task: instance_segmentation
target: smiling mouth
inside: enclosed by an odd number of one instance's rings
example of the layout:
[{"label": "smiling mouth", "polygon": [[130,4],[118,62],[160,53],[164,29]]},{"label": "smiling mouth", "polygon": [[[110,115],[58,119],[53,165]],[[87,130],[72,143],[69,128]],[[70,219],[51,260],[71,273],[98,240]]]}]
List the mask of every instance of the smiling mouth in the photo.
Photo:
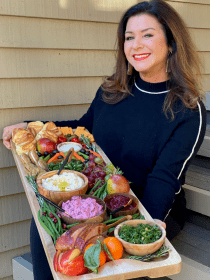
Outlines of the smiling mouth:
[{"label": "smiling mouth", "polygon": [[136,61],[140,61],[146,59],[148,57],[149,57],[150,54],[140,54],[142,55],[138,54],[140,55],[133,55],[133,57]]}]

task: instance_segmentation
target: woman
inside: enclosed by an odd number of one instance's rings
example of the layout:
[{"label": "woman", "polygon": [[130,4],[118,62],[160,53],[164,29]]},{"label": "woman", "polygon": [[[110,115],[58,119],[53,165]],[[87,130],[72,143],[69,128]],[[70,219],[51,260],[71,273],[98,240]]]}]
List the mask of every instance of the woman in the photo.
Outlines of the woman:
[{"label": "woman", "polygon": [[[198,58],[185,25],[175,10],[162,0],[153,0],[140,3],[132,7],[123,15],[118,28],[118,51],[115,74],[107,78],[97,92],[96,96],[86,114],[78,121],[55,122],[59,126],[84,126],[92,132],[96,141],[108,156],[114,165],[120,167],[127,179],[132,182],[131,187],[153,218],[166,222],[167,238],[172,239],[184,226],[186,204],[182,187],[186,170],[191,160],[198,150],[204,138],[206,123],[206,115],[198,80],[200,76]],[[4,129],[3,140],[8,148],[8,141],[11,137],[11,126]]]}]

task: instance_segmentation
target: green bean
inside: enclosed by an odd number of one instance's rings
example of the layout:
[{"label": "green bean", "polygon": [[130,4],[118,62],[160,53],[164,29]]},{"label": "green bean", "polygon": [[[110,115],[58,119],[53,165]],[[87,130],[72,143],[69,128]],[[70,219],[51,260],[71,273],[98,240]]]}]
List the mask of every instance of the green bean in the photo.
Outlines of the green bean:
[{"label": "green bean", "polygon": [[59,233],[63,234],[61,233],[63,233],[61,221],[57,214],[55,213],[53,213],[56,218],[58,222],[58,229]]},{"label": "green bean", "polygon": [[42,226],[46,231],[49,235],[51,235],[55,243],[54,235],[48,228],[41,219],[40,214],[40,209],[37,214],[38,218],[39,221]]},{"label": "green bean", "polygon": [[55,224],[51,219],[51,218],[47,216],[48,221],[52,224],[51,225],[58,236],[60,236],[60,235],[57,229],[56,228]]},{"label": "green bean", "polygon": [[101,180],[98,180],[94,186],[93,185],[93,189],[92,187],[91,189],[88,194],[89,194],[98,187],[98,186],[101,182]]},{"label": "green bean", "polygon": [[67,229],[69,229],[73,226],[78,224],[80,223],[73,223],[75,224],[67,225]]},{"label": "green bean", "polygon": [[92,195],[97,197],[98,194],[100,190],[100,188],[96,190]]},{"label": "green bean", "polygon": [[126,216],[121,216],[116,218],[115,218],[107,220],[108,221],[102,222],[105,224],[112,223],[119,220],[120,219]]},{"label": "green bean", "polygon": [[49,230],[52,232],[53,236],[54,243],[55,243],[58,237],[54,229],[51,224],[48,220],[46,216],[43,216],[43,221]]}]

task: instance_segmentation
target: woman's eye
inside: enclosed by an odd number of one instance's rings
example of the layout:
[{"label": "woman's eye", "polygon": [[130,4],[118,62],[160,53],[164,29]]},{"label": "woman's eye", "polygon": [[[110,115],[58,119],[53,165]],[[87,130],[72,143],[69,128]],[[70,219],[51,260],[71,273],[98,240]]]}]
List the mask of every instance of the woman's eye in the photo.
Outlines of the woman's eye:
[{"label": "woman's eye", "polygon": [[147,38],[153,37],[153,35],[151,34],[145,34],[144,37]]},{"label": "woman's eye", "polygon": [[134,38],[131,36],[129,36],[124,39],[127,41],[132,40]]}]

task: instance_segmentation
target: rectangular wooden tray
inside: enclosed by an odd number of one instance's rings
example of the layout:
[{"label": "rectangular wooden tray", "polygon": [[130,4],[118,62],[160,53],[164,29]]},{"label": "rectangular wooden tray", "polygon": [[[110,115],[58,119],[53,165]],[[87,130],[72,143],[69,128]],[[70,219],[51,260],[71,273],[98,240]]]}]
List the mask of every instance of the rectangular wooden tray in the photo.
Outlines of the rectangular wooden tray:
[{"label": "rectangular wooden tray", "polygon": [[[125,259],[116,260],[115,262],[111,261],[99,268],[99,274],[92,273],[86,274],[79,276],[67,276],[60,273],[56,273],[53,267],[53,259],[56,251],[51,237],[44,229],[40,224],[37,217],[37,213],[40,207],[35,194],[31,186],[28,182],[26,178],[27,174],[24,170],[24,167],[19,158],[15,150],[14,144],[12,142],[12,151],[20,176],[32,213],[46,254],[53,276],[55,280],[76,280],[99,279],[120,280],[129,279],[146,276],[153,278],[167,276],[179,273],[181,270],[181,258],[169,241],[166,238],[165,245],[171,249],[168,258],[164,259],[155,260],[150,262],[143,262],[135,260]],[[144,215],[147,220],[153,220],[149,214],[139,201],[139,210],[142,215]],[[107,165],[110,161],[103,151],[96,145],[99,152],[102,156]],[[136,195],[132,191],[131,192],[132,195]]]}]

